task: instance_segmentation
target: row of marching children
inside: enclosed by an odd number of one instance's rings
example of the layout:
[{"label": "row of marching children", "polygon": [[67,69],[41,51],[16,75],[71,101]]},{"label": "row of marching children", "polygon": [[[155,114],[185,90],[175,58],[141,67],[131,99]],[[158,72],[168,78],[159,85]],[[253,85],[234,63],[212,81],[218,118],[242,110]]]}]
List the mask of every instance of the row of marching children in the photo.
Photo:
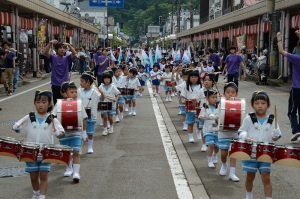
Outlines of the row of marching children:
[{"label": "row of marching children", "polygon": [[[274,126],[276,121],[272,123],[272,115],[268,115],[267,111],[270,106],[270,100],[268,94],[264,91],[257,91],[252,94],[251,105],[255,113],[246,116],[238,130],[220,130],[218,121],[220,116],[220,99],[229,100],[237,99],[238,95],[238,88],[236,84],[232,82],[226,83],[223,88],[223,93],[221,94],[217,86],[214,73],[207,73],[201,78],[198,71],[193,64],[175,67],[172,73],[173,84],[173,89],[177,92],[179,104],[183,125],[183,131],[187,131],[188,135],[188,143],[195,143],[193,132],[194,130],[194,125],[196,122],[196,133],[197,139],[202,141],[201,151],[207,153],[207,157],[208,167],[215,168],[215,164],[219,162],[217,154],[220,150],[221,162],[221,167],[218,175],[226,176],[229,168],[229,179],[234,182],[238,182],[239,178],[235,175],[236,167],[236,159],[229,157],[229,167],[227,161],[229,155],[231,140],[244,140],[248,139],[263,142],[273,143],[281,137],[281,133],[278,125]],[[242,160],[242,170],[247,172],[245,188],[246,188],[246,199],[252,199],[253,182],[257,171],[261,173],[265,191],[265,199],[272,199],[272,187],[270,177],[271,167],[271,163],[257,161],[252,153],[251,160]],[[255,124],[252,117],[257,118]],[[264,135],[261,135],[262,131]]]}]

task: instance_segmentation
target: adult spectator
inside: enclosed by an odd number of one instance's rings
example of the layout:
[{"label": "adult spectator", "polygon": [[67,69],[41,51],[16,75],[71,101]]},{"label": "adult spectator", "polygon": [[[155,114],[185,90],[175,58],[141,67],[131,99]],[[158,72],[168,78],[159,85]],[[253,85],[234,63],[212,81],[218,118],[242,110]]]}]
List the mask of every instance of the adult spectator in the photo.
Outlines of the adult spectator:
[{"label": "adult spectator", "polygon": [[87,55],[86,55],[84,47],[80,47],[78,55],[79,59],[80,67],[79,74],[81,74],[86,71],[87,65],[86,61],[87,57]]},{"label": "adult spectator", "polygon": [[[292,75],[292,84],[289,98],[288,109],[288,115],[291,125],[292,130],[292,134],[291,141],[297,141],[300,136],[300,131],[299,124],[297,116],[297,111],[300,105],[300,56],[298,55],[292,54],[285,51],[284,52],[282,41],[282,36],[280,32],[278,32],[277,35],[277,42],[279,53],[286,57],[290,63],[292,63],[293,72]],[[300,40],[297,43],[297,48],[299,52],[300,50]],[[300,31],[298,30],[295,32],[299,38],[300,39]]]},{"label": "adult spectator", "polygon": [[97,82],[99,86],[100,86],[102,79],[102,75],[105,70],[109,68],[112,63],[111,59],[107,56],[107,54],[108,50],[106,49],[102,49],[102,55],[98,57],[97,62],[98,63],[99,63],[98,73],[97,74]]},{"label": "adult spectator", "polygon": [[93,58],[94,63],[95,67],[91,70],[94,72],[94,77],[97,77],[98,71],[99,66],[98,57],[102,55],[102,48],[103,50],[102,46],[98,46],[97,51],[94,53]]},{"label": "adult spectator", "polygon": [[13,92],[15,92],[15,90],[16,90],[18,86],[19,75],[20,69],[19,71],[20,59],[21,53],[18,53],[17,50],[16,50],[12,48],[11,47],[10,51],[15,52],[16,57],[15,62],[15,70],[13,82]]},{"label": "adult spectator", "polygon": [[[62,99],[61,93],[60,92],[60,88],[62,83],[69,80],[69,65],[72,61],[76,54],[76,52],[72,46],[70,45],[71,44],[58,42],[57,40],[51,40],[45,49],[45,55],[49,60],[52,66],[51,82],[52,88],[53,97],[54,105],[56,104],[57,100],[58,99]],[[50,48],[52,44],[54,44],[55,52],[56,50],[56,55],[50,54]],[[68,56],[64,56],[66,49],[66,47],[69,47],[72,53]]]},{"label": "adult spectator", "polygon": [[239,70],[240,66],[242,66],[245,72],[245,76],[247,73],[246,68],[244,64],[243,65],[243,60],[241,56],[237,54],[236,53],[236,48],[235,46],[231,46],[229,49],[230,53],[226,58],[225,62],[225,66],[222,74],[224,74],[227,68],[228,83],[229,82],[234,82],[238,87],[238,82]]},{"label": "adult spectator", "polygon": [[[220,67],[221,67],[222,60],[221,59],[217,53],[214,53],[213,49],[211,48],[210,47],[208,51],[209,53],[209,60],[213,62],[214,71],[217,72],[218,72]],[[216,74],[215,77],[215,81],[218,82],[219,74]]]},{"label": "adult spectator", "polygon": [[[248,60],[248,54],[247,56],[246,51],[247,50],[243,49],[241,51],[240,57],[241,56],[243,60],[243,64],[246,66],[247,66]],[[244,77],[244,72],[245,72],[241,67],[240,69],[240,80],[244,79],[245,81],[246,79],[245,75]]]},{"label": "adult spectator", "polygon": [[[3,45],[4,51],[2,55],[0,57],[3,61],[3,66],[1,67],[5,68],[1,75],[2,85],[3,83],[7,94],[7,95],[11,95],[13,91],[13,81],[15,70],[15,61],[16,57],[15,52],[9,51],[7,42],[3,42]],[[8,86],[7,83],[7,78],[8,80]]]}]

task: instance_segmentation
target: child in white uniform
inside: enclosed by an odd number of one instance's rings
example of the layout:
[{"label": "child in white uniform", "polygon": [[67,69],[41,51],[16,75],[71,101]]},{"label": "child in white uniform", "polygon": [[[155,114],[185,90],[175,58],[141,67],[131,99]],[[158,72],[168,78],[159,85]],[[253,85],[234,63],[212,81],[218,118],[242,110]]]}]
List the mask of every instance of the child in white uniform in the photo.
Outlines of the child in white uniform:
[{"label": "child in white uniform", "polygon": [[[190,101],[194,104],[196,105],[198,101],[202,101],[200,100],[204,98],[203,90],[201,89],[202,87],[199,75],[199,71],[195,70],[190,70],[189,73],[187,82],[186,86],[181,93],[181,102],[182,104],[186,104],[186,101]],[[191,112],[187,110],[186,111],[186,124],[188,124],[188,133],[189,141],[190,143],[194,143],[193,132],[193,128],[195,121],[195,112]]]},{"label": "child in white uniform", "polygon": [[206,106],[202,107],[200,115],[200,120],[205,122],[204,123],[203,128],[204,133],[204,137],[206,141],[207,150],[208,166],[208,167],[213,168],[216,166],[213,164],[218,162],[217,156],[218,150],[219,152],[218,145],[218,139],[217,135],[218,131],[217,124],[218,124],[219,112],[217,105],[218,99],[217,91],[212,89],[213,90],[208,90],[204,91],[204,95],[206,96],[207,104]]},{"label": "child in white uniform", "polygon": [[165,92],[166,96],[166,101],[170,101],[171,103],[172,99],[171,98],[172,88],[171,86],[167,86],[166,84],[166,80],[167,81],[171,82],[172,80],[171,65],[166,65],[165,67],[165,71],[162,76],[161,78],[162,84],[164,87]]},{"label": "child in white uniform", "polygon": [[183,131],[187,131],[188,127],[187,123],[185,122],[186,118],[186,113],[185,104],[183,103],[181,103],[180,96],[182,92],[186,87],[186,82],[188,78],[188,75],[187,70],[189,69],[183,68],[179,73],[181,74],[182,78],[178,78],[177,76],[177,86],[175,86],[178,97],[179,102],[180,114],[181,116],[182,114],[183,130]]},{"label": "child in white uniform", "polygon": [[137,71],[135,68],[131,68],[129,71],[128,77],[127,80],[127,88],[130,89],[134,89],[134,93],[133,96],[127,96],[126,98],[129,103],[129,113],[127,114],[131,115],[136,116],[136,105],[137,93],[139,89],[140,85],[141,86],[139,81],[137,77],[136,79]]},{"label": "child in white uniform", "polygon": [[[104,126],[104,130],[102,133],[103,136],[114,133],[113,132],[113,117],[116,113],[116,102],[117,102],[120,95],[120,93],[116,86],[112,83],[112,79],[113,71],[105,71],[102,76],[102,82],[100,86],[99,87],[99,91],[101,94],[101,101],[104,102],[112,102],[112,110],[110,111],[101,111],[102,116],[103,114]],[[107,127],[108,121],[110,123],[110,127],[108,130]]]},{"label": "child in white uniform", "polygon": [[[245,118],[242,125],[239,130],[239,137],[242,139],[249,138],[256,141],[261,142],[273,143],[273,142],[278,140],[281,136],[281,132],[277,123],[277,130],[275,126],[274,115],[268,115],[267,111],[270,106],[270,100],[268,94],[264,91],[259,91],[252,94],[251,105],[255,112],[248,115]],[[245,184],[246,190],[246,199],[253,199],[252,191],[253,187],[253,183],[257,170],[259,170],[264,187],[265,199],[272,199],[272,185],[270,177],[271,168],[271,164],[266,162],[258,162],[256,159],[256,154],[255,147],[252,147],[252,155],[251,160],[242,160],[242,170],[247,172],[246,180]]]},{"label": "child in white uniform", "polygon": [[95,131],[95,127],[94,127],[97,120],[97,116],[98,102],[100,102],[100,98],[101,96],[99,92],[92,86],[93,82],[95,81],[93,76],[88,73],[83,73],[80,78],[80,85],[81,87],[77,89],[78,98],[76,98],[81,100],[84,107],[90,107],[91,109],[91,119],[86,121],[86,132],[88,136],[88,152],[89,154],[93,153],[93,136]]},{"label": "child in white uniform", "polygon": [[[36,112],[33,112],[27,115],[13,125],[13,129],[17,132],[23,131],[27,133],[27,142],[31,142],[37,144],[43,145],[44,144],[53,144],[53,135],[57,136],[58,138],[62,138],[64,135],[64,130],[62,126],[59,121],[55,117],[51,122],[51,117],[49,113],[53,109],[52,100],[52,92],[48,91],[36,91],[34,101]],[[34,195],[32,198],[44,199],[46,195],[48,186],[48,174],[50,171],[51,163],[42,163],[42,154],[39,153],[38,159],[36,163],[26,162],[26,166],[25,171],[29,172]],[[54,124],[56,131],[53,130],[52,121]]]},{"label": "child in white uniform", "polygon": [[144,88],[146,81],[141,78],[146,77],[147,77],[146,72],[144,70],[144,66],[142,65],[141,64],[138,68],[138,76],[137,76],[139,80],[141,87],[140,85],[139,92],[139,96],[142,96],[142,92],[144,91]]},{"label": "child in white uniform", "polygon": [[158,63],[154,63],[153,68],[150,72],[151,80],[152,78],[152,87],[154,96],[156,97],[158,96],[158,92],[160,83],[160,78],[159,80],[158,75],[161,75],[161,70],[160,72]]}]

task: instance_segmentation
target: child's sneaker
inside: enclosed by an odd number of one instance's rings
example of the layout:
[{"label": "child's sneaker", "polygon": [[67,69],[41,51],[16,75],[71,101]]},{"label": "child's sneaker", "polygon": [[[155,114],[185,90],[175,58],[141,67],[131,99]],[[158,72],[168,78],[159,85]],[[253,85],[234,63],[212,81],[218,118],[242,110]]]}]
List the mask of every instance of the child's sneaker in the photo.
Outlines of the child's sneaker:
[{"label": "child's sneaker", "polygon": [[70,168],[69,165],[66,169],[65,174],[64,172],[64,177],[69,177],[73,174],[73,170],[71,166]]},{"label": "child's sneaker", "polygon": [[123,113],[120,113],[120,117],[119,115],[120,120],[123,120]]},{"label": "child's sneaker", "polygon": [[116,115],[115,120],[116,123],[119,123],[120,121],[119,117],[120,116]]},{"label": "child's sneaker", "polygon": [[174,92],[172,92],[171,97],[174,97],[175,96]]},{"label": "child's sneaker", "polygon": [[203,152],[206,152],[207,151],[207,147],[206,144],[203,144],[201,148],[202,153]]},{"label": "child's sneaker", "polygon": [[172,100],[170,96],[169,98],[169,102],[172,102]]},{"label": "child's sneaker", "polygon": [[169,98],[167,96],[165,101],[168,102],[169,100]]},{"label": "child's sneaker", "polygon": [[108,130],[104,130],[102,133],[103,137],[104,136],[108,135]]},{"label": "child's sneaker", "polygon": [[108,128],[108,133],[111,134],[113,134],[113,128],[112,126],[109,130]]},{"label": "child's sneaker", "polygon": [[80,179],[80,175],[78,173],[74,173],[73,176],[73,181],[76,183],[78,183]]}]

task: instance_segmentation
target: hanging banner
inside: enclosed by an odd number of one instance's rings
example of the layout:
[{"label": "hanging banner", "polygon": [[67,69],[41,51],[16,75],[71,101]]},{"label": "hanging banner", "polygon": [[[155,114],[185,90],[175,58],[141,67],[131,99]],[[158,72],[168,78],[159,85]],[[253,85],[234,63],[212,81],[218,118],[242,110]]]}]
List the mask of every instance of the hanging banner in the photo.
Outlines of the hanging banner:
[{"label": "hanging banner", "polygon": [[66,43],[66,27],[65,26],[61,27],[63,28],[62,41],[64,43]]},{"label": "hanging banner", "polygon": [[39,19],[38,24],[38,34],[37,38],[38,42],[38,49],[39,53],[42,53],[46,45],[46,33],[47,21],[43,19]]},{"label": "hanging banner", "polygon": [[21,29],[19,33],[20,34],[19,37],[19,52],[21,53],[20,58],[20,67],[19,67],[21,71],[24,67],[25,69],[27,65],[28,55],[28,31],[23,29]]},{"label": "hanging banner", "polygon": [[255,49],[256,37],[257,36],[253,34],[251,35],[247,35],[246,46],[246,50],[248,54],[253,54]]},{"label": "hanging banner", "polygon": [[236,38],[238,51],[239,53],[242,45],[243,47],[245,44],[245,35],[241,35],[243,36],[237,36]]}]

